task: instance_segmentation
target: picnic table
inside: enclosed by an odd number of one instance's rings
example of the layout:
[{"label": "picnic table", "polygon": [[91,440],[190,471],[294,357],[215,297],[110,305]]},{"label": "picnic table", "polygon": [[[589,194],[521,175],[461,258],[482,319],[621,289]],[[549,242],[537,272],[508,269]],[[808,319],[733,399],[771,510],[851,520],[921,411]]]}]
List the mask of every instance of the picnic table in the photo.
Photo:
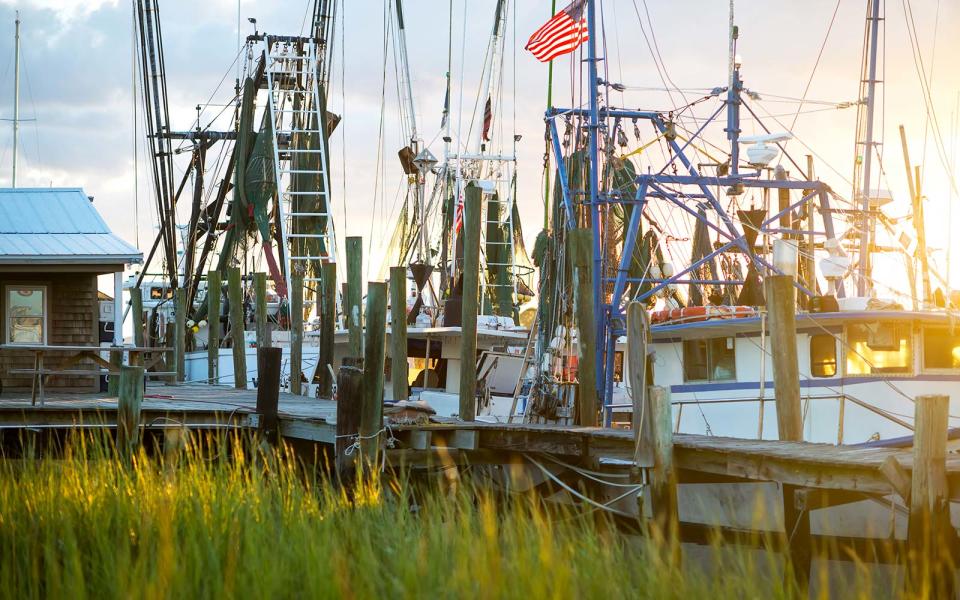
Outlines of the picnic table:
[{"label": "picnic table", "polygon": [[[127,354],[129,365],[143,365],[148,376],[173,376],[174,372],[149,372],[149,369],[160,363],[163,359],[164,353],[169,352],[171,348],[155,347],[30,344],[1,344],[0,350],[28,351],[34,354],[34,365],[32,369],[9,369],[8,374],[31,374],[31,405],[35,405],[39,396],[41,407],[44,401],[44,385],[47,378],[52,375],[79,376],[99,376],[105,374],[119,374],[120,366],[102,358],[99,353],[104,352]],[[45,356],[49,353],[67,353],[57,369],[49,369],[45,367]],[[97,370],[71,368],[77,366],[85,359],[89,359],[97,365]],[[149,364],[144,363],[144,354],[154,354]]]}]

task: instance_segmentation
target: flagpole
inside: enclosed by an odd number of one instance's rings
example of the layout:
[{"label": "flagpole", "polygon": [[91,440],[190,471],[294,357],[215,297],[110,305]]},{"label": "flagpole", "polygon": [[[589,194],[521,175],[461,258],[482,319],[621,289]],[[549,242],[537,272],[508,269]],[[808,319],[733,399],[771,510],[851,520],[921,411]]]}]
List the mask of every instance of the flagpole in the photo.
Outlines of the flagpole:
[{"label": "flagpole", "polygon": [[[545,173],[544,196],[544,230],[549,230],[550,222],[550,178],[551,172],[549,160],[550,148],[550,141],[548,136],[545,143]],[[547,110],[550,111],[553,107],[552,100],[554,63],[552,59],[548,66]],[[551,18],[556,12],[556,0],[552,0],[551,5]]]}]

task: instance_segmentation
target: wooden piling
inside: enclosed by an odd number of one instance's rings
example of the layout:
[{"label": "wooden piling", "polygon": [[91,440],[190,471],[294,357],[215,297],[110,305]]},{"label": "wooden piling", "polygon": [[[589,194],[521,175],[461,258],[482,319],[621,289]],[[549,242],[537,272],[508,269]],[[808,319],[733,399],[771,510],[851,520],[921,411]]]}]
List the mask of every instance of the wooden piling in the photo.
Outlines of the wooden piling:
[{"label": "wooden piling", "polygon": [[117,448],[123,458],[127,461],[135,454],[140,442],[139,432],[141,409],[143,398],[144,366],[122,366],[119,376],[119,388],[117,418]]},{"label": "wooden piling", "polygon": [[569,231],[567,241],[568,255],[575,269],[574,277],[577,326],[579,331],[578,390],[578,424],[582,426],[597,426],[598,406],[598,384],[596,376],[596,316],[593,293],[592,230],[581,228]]},{"label": "wooden piling", "polygon": [[[119,389],[120,373],[117,371],[111,371],[107,377],[107,397],[115,398],[118,397]],[[122,352],[118,351],[109,351],[109,363],[115,367],[122,367]]]},{"label": "wooden piling", "polygon": [[772,354],[774,384],[777,412],[779,439],[785,441],[802,441],[803,433],[796,337],[796,324],[795,320],[796,306],[794,282],[793,277],[786,275],[768,275],[765,280],[766,288],[766,298],[770,336],[770,347],[776,349]]},{"label": "wooden piling", "polygon": [[258,272],[253,274],[253,282],[255,301],[255,311],[257,342],[257,348],[272,347],[271,332],[267,310],[266,283],[266,273]]},{"label": "wooden piling", "polygon": [[362,456],[366,462],[375,463],[379,447],[379,438],[378,433],[383,427],[383,404],[387,284],[383,282],[368,282],[365,319],[366,333],[364,359],[364,391],[360,427]]},{"label": "wooden piling", "polygon": [[337,374],[336,439],[335,445],[336,459],[336,469],[341,481],[351,478],[354,472],[354,458],[359,453],[354,444],[359,438],[361,415],[361,410],[364,394],[363,358],[346,357]]},{"label": "wooden piling", "polygon": [[220,313],[221,309],[221,277],[219,271],[209,271],[207,275],[207,292],[206,296],[207,306],[208,336],[207,361],[208,367],[208,383],[214,385],[218,383],[219,373],[219,353],[221,329]]},{"label": "wooden piling", "polygon": [[244,332],[245,326],[243,304],[243,293],[241,285],[241,273],[239,268],[230,268],[227,273],[228,279],[229,320],[231,336],[235,386],[238,389],[247,389],[247,372],[245,356],[245,345]]},{"label": "wooden piling", "polygon": [[258,433],[271,445],[275,446],[279,440],[279,433],[278,410],[282,354],[282,349],[270,347],[257,347],[257,358],[258,382],[256,401],[256,410],[258,417]]},{"label": "wooden piling", "polygon": [[651,414],[651,429],[653,462],[654,466],[651,475],[651,500],[657,534],[665,536],[670,549],[670,559],[675,564],[679,564],[680,554],[677,485],[677,478],[674,465],[673,446],[673,429],[672,408],[669,391],[665,388],[651,385],[647,392]]},{"label": "wooden piling", "polygon": [[[770,347],[776,349],[772,354],[774,383],[779,437],[780,441],[803,441],[803,422],[802,418],[795,318],[796,304],[794,281],[792,275],[768,275],[765,279],[768,320],[770,335]],[[790,559],[795,580],[803,594],[808,588],[812,555],[809,511],[798,505],[797,495],[800,490],[796,486],[784,484],[782,490],[784,524]]]},{"label": "wooden piling", "polygon": [[907,590],[911,597],[954,598],[956,590],[954,574],[957,545],[956,533],[950,521],[949,493],[946,474],[946,448],[948,424],[949,397],[944,395],[918,396],[915,401],[915,422],[912,472],[908,526]]},{"label": "wooden piling", "polygon": [[407,286],[406,267],[391,267],[390,271],[391,323],[391,376],[393,399],[397,401],[408,399],[408,373],[407,334],[406,293]]},{"label": "wooden piling", "polygon": [[290,338],[291,342],[290,353],[290,389],[292,394],[299,395],[303,393],[302,384],[303,377],[302,364],[302,353],[304,332],[303,321],[303,274],[295,271],[291,277],[290,302]]},{"label": "wooden piling", "polygon": [[476,416],[476,381],[477,325],[479,282],[479,264],[482,191],[474,182],[470,182],[466,188],[464,203],[463,240],[463,257],[461,324],[462,330],[459,393],[459,419],[472,422]]},{"label": "wooden piling", "polygon": [[357,357],[362,356],[362,339],[363,325],[362,302],[362,237],[346,237],[345,248],[347,260],[347,292],[345,300],[345,310],[347,327],[349,334],[349,354]]},{"label": "wooden piling", "polygon": [[186,315],[187,311],[186,302],[186,288],[178,287],[174,292],[175,321],[174,328],[174,349],[176,380],[179,383],[185,380],[186,325]]},{"label": "wooden piling", "polygon": [[642,303],[632,302],[628,305],[627,316],[627,339],[630,394],[632,401],[632,428],[634,440],[634,461],[637,465],[648,466],[653,464],[651,414],[649,406],[648,386],[653,384],[652,363],[649,359],[648,350],[650,343],[650,333],[646,308]]},{"label": "wooden piling", "polygon": [[332,394],[333,377],[330,370],[334,365],[334,353],[337,312],[336,300],[337,288],[337,263],[324,263],[321,268],[320,319],[320,335],[317,372],[320,389],[320,398],[331,398]]},{"label": "wooden piling", "polygon": [[135,287],[130,290],[131,302],[131,311],[133,330],[134,345],[137,347],[145,347],[145,326],[142,291],[140,287]]}]

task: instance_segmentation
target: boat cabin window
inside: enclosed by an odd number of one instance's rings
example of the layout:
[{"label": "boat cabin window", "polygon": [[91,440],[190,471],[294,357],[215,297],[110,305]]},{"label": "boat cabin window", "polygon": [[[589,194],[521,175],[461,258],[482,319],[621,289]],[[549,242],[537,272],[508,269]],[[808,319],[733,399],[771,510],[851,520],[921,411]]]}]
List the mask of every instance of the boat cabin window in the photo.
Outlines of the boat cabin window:
[{"label": "boat cabin window", "polygon": [[833,377],[837,374],[837,349],[836,340],[832,334],[817,334],[810,337],[810,353],[811,375],[818,378]]},{"label": "boat cabin window", "polygon": [[733,337],[724,337],[720,338],[687,340],[683,342],[683,364],[685,381],[727,381],[736,379],[735,358],[735,341]]},{"label": "boat cabin window", "polygon": [[890,374],[906,374],[911,372],[912,360],[912,341],[910,324],[901,322],[875,322],[848,325],[846,331],[847,348],[846,357],[846,374],[851,375]]},{"label": "boat cabin window", "polygon": [[5,309],[6,315],[6,342],[12,344],[45,344],[47,339],[46,314],[46,287],[33,285],[11,285],[6,287]]},{"label": "boat cabin window", "polygon": [[953,370],[960,369],[960,329],[951,333],[950,327],[924,327],[923,332],[923,368],[930,370]]}]

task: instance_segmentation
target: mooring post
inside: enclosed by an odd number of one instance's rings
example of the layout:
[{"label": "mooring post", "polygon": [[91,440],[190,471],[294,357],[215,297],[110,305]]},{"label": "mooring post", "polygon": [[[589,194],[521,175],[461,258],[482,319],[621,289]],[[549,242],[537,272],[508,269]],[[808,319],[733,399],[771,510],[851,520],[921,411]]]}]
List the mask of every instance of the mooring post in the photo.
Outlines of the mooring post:
[{"label": "mooring post", "polygon": [[128,460],[134,455],[140,443],[139,432],[141,409],[143,398],[144,366],[122,366],[119,376],[119,388],[117,418],[117,447],[123,460]]},{"label": "mooring post", "polygon": [[[107,385],[107,397],[113,398],[118,397],[120,383],[120,375],[119,371],[112,371],[108,374]],[[111,365],[118,368],[122,367],[122,352],[118,351],[109,351],[109,361]]]},{"label": "mooring post", "polygon": [[795,290],[793,277],[789,275],[767,275],[766,280],[766,299],[770,337],[770,347],[776,349],[772,353],[773,373],[778,424],[779,439],[785,441],[803,441],[803,431],[797,351],[795,314],[796,310]]},{"label": "mooring post", "polygon": [[461,314],[461,355],[459,393],[459,418],[464,421],[473,421],[476,416],[476,396],[477,326],[479,283],[479,266],[482,189],[471,181],[466,188],[464,201],[463,244],[462,301]]},{"label": "mooring post", "polygon": [[176,381],[179,383],[185,380],[186,325],[186,314],[187,310],[186,303],[186,288],[178,287],[174,292],[175,321],[174,340],[174,346]]},{"label": "mooring post", "polygon": [[332,391],[333,377],[330,370],[334,365],[334,354],[337,313],[336,299],[337,287],[337,263],[323,263],[321,269],[320,318],[320,334],[317,371],[320,388],[320,396],[324,398],[332,398]]},{"label": "mooring post", "polygon": [[632,427],[634,442],[634,463],[640,467],[653,465],[651,414],[649,403],[648,386],[653,385],[652,366],[648,353],[650,332],[647,317],[646,307],[641,302],[630,302],[627,311],[627,331],[628,365],[630,388],[630,396],[632,400]]},{"label": "mooring post", "polygon": [[362,344],[363,321],[362,306],[362,237],[347,237],[345,241],[345,248],[347,260],[347,292],[345,300],[345,311],[349,340],[349,354],[358,357],[363,355]]},{"label": "mooring post", "polygon": [[[779,437],[781,441],[798,442],[803,441],[803,420],[802,416],[796,331],[796,300],[793,274],[796,270],[796,260],[791,256],[792,242],[777,240],[775,244],[775,260],[780,268],[792,274],[765,276],[766,302],[770,335],[770,347],[775,349],[772,353],[773,372]],[[798,505],[797,486],[783,484],[782,491],[784,524],[790,559],[795,579],[802,593],[808,589],[812,555],[810,529],[810,515],[806,507]],[[777,258],[781,254],[787,254],[787,258]]]},{"label": "mooring post", "polygon": [[579,353],[577,373],[579,382],[577,395],[578,409],[578,424],[582,426],[596,426],[598,409],[598,388],[596,374],[596,313],[594,307],[593,287],[592,230],[580,228],[568,231],[567,246],[568,254],[575,270],[574,278],[577,325],[579,333],[578,343]]},{"label": "mooring post", "polygon": [[282,353],[282,348],[260,347],[257,350],[257,359],[258,381],[256,401],[256,410],[258,417],[258,432],[270,445],[275,446],[279,440],[278,406],[279,399]]},{"label": "mooring post", "polygon": [[343,363],[337,374],[336,419],[336,439],[335,443],[336,461],[336,469],[341,481],[349,480],[354,473],[355,457],[358,453],[358,449],[354,444],[359,442],[362,403],[364,395],[363,359],[356,357],[343,358]]},{"label": "mooring post", "polygon": [[383,405],[387,284],[383,282],[368,282],[365,319],[366,333],[364,359],[364,392],[361,410],[361,451],[365,462],[372,464],[376,461],[379,448],[379,433],[383,426]]},{"label": "mooring post", "polygon": [[222,286],[220,273],[216,271],[209,271],[207,275],[207,292],[206,296],[207,304],[208,338],[207,356],[208,370],[208,383],[214,385],[218,383],[219,371],[219,353],[221,329],[221,323],[220,319]]},{"label": "mooring post", "polygon": [[912,472],[908,526],[907,589],[914,597],[941,598],[954,598],[956,590],[954,575],[957,544],[956,533],[951,523],[946,471],[946,448],[948,424],[949,397],[944,395],[918,396],[915,401],[915,422]]},{"label": "mooring post", "polygon": [[134,345],[141,348],[145,347],[144,324],[145,326],[142,291],[140,287],[135,287],[130,290],[131,302],[131,311],[133,330]]},{"label": "mooring post", "polygon": [[296,271],[291,275],[290,304],[290,338],[291,342],[290,353],[290,388],[292,394],[299,395],[303,393],[302,384],[303,379],[302,362],[302,353],[304,332],[303,321],[303,274]]},{"label": "mooring post", "polygon": [[651,499],[655,526],[669,545],[671,562],[678,565],[680,560],[680,549],[677,486],[677,479],[674,466],[673,451],[673,430],[672,407],[669,391],[665,387],[650,386],[647,392],[650,411],[653,463],[651,482]]},{"label": "mooring post", "polygon": [[227,273],[228,280],[229,319],[232,347],[235,387],[239,389],[247,389],[247,373],[245,351],[245,339],[244,335],[245,325],[243,302],[243,293],[241,285],[241,273],[239,268],[230,268]]},{"label": "mooring post", "polygon": [[393,401],[408,400],[408,372],[406,292],[407,288],[406,267],[390,267],[391,342],[391,378]]},{"label": "mooring post", "polygon": [[253,276],[255,303],[255,310],[257,345],[258,348],[272,346],[271,331],[267,310],[266,285],[266,274],[262,272],[256,272]]}]

